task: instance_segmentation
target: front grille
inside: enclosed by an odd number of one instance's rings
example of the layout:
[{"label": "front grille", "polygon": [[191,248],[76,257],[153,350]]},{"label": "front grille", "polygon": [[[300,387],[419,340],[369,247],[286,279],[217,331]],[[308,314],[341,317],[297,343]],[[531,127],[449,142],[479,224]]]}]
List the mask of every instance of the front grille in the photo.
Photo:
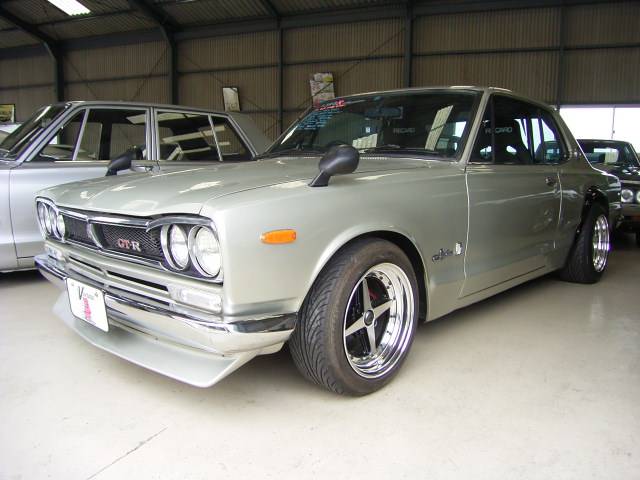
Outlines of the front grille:
[{"label": "front grille", "polygon": [[79,242],[84,244],[88,244],[94,247],[94,243],[87,231],[87,222],[84,220],[78,219],[70,216],[64,215],[65,226],[67,233],[67,237],[71,240]]},{"label": "front grille", "polygon": [[161,245],[159,227],[148,232],[143,228],[126,226],[103,224],[96,224],[96,230],[103,243],[103,247],[108,250],[130,254],[158,260],[162,260],[164,257]]}]

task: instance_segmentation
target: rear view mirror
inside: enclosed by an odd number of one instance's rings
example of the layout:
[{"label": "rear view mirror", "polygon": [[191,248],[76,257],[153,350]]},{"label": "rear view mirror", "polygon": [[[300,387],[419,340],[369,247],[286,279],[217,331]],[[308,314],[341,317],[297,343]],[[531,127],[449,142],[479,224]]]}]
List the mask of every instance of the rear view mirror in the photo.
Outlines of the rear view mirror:
[{"label": "rear view mirror", "polygon": [[142,159],[143,156],[141,147],[134,146],[119,156],[111,160],[108,166],[107,171],[105,176],[109,176],[116,175],[118,171],[130,169],[133,161]]}]

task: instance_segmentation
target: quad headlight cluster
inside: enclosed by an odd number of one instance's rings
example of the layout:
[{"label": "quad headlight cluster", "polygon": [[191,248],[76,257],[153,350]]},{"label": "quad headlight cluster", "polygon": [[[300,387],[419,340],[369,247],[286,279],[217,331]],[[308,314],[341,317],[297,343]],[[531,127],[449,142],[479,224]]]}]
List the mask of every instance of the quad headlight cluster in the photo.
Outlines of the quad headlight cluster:
[{"label": "quad headlight cluster", "polygon": [[64,218],[57,210],[54,205],[43,201],[37,201],[37,215],[40,228],[44,236],[54,237],[59,240],[64,240],[66,233],[66,228]]},{"label": "quad headlight cluster", "polygon": [[209,225],[171,224],[162,227],[161,236],[161,242],[164,254],[168,265],[175,271],[186,271],[192,269],[204,276],[213,278],[221,276],[222,262],[219,242],[215,232]]},{"label": "quad headlight cluster", "polygon": [[635,201],[636,203],[640,203],[640,189],[636,191],[635,191],[630,188],[624,188],[624,186],[621,192],[621,199],[623,203],[632,203]]}]

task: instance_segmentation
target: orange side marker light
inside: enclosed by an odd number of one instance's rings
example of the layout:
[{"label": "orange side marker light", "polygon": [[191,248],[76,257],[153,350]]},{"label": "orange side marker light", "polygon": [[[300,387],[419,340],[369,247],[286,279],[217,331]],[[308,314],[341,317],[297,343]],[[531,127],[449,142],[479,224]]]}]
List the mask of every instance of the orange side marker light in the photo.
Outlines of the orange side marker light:
[{"label": "orange side marker light", "polygon": [[295,230],[291,229],[285,229],[281,230],[277,230],[266,232],[261,235],[261,241],[266,244],[285,244],[294,242],[297,238],[297,234]]}]

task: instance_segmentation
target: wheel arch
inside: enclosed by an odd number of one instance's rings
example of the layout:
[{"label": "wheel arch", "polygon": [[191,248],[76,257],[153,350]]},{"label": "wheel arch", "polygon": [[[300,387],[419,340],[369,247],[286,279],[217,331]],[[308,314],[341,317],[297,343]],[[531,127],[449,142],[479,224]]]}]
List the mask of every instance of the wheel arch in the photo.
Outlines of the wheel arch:
[{"label": "wheel arch", "polygon": [[321,261],[314,271],[313,279],[307,289],[306,297],[322,272],[333,258],[341,252],[342,250],[355,242],[366,239],[378,239],[385,240],[397,246],[408,258],[414,270],[418,284],[419,310],[418,317],[421,321],[427,318],[427,313],[428,305],[427,301],[428,297],[427,287],[428,283],[428,273],[423,256],[413,239],[405,233],[397,230],[383,228],[381,229],[373,229],[352,234],[342,238],[338,245],[326,252]]},{"label": "wheel arch", "polygon": [[600,189],[596,186],[592,186],[587,189],[585,196],[583,205],[581,215],[580,225],[577,231],[578,235],[582,228],[584,222],[589,211],[594,204],[598,204],[602,206],[609,217],[609,202],[606,194]]}]

